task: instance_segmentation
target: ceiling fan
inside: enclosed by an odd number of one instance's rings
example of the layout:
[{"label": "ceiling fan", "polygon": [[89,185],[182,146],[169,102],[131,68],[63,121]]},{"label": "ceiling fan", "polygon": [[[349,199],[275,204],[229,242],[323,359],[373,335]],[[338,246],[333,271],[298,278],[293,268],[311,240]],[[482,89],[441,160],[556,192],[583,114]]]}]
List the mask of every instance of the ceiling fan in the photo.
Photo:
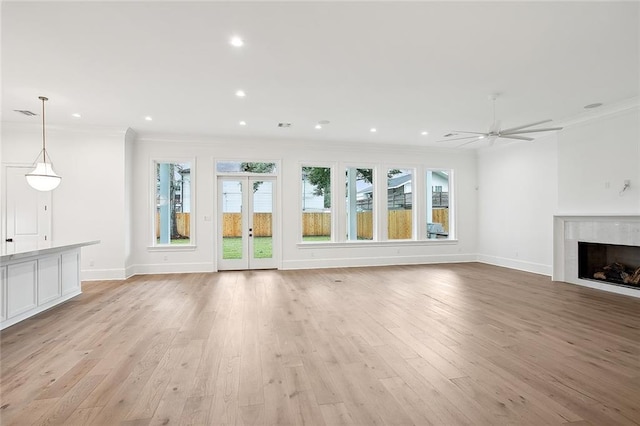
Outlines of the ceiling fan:
[{"label": "ceiling fan", "polygon": [[[500,129],[500,122],[495,120],[495,102],[498,95],[489,95],[489,99],[493,101],[493,123],[488,132],[454,131],[443,136],[448,138],[437,142],[461,141],[463,140],[467,141],[456,147],[461,147],[481,140],[488,139],[493,146],[494,141],[499,138],[506,139],[526,141],[531,141],[535,139],[526,136],[522,136],[523,134],[552,131],[562,130],[562,127],[554,127],[530,129],[528,128],[553,121],[549,119],[532,123],[505,129]],[[467,134],[472,135],[455,138],[450,137],[459,135],[457,134]]]}]

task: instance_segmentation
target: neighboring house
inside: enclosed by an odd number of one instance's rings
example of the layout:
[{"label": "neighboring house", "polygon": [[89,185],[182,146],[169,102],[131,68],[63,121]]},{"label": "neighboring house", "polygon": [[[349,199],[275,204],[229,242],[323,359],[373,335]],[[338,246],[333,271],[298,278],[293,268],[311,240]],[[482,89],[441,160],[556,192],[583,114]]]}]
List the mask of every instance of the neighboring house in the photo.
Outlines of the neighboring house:
[{"label": "neighboring house", "polygon": [[[410,209],[412,206],[412,174],[404,174],[389,178],[387,185],[388,209]],[[432,195],[432,207],[438,207],[445,208],[449,206],[448,200],[449,186],[449,175],[444,171],[430,171],[430,188]],[[373,185],[369,184],[359,190],[357,196],[359,211],[372,210],[373,189]]]},{"label": "neighboring house", "polygon": [[303,176],[302,183],[302,210],[305,212],[322,212],[326,211],[324,204],[324,196],[320,196],[315,194],[316,186],[309,182],[306,176]]},{"label": "neighboring house", "polygon": [[[241,213],[242,198],[241,186],[239,181],[223,181],[223,213]],[[253,213],[272,213],[272,185],[259,185],[253,196]]]}]

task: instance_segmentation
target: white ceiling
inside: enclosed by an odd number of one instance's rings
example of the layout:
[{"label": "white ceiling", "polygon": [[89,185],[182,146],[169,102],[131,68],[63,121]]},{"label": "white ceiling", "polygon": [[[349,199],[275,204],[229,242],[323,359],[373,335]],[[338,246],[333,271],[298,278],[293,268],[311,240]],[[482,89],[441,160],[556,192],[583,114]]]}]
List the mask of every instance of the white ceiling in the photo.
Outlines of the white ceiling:
[{"label": "white ceiling", "polygon": [[[504,128],[549,118],[560,120],[580,114],[587,103],[602,102],[606,105],[640,96],[639,2],[353,2],[190,2],[44,2],[2,2],[2,121],[8,122],[40,121],[17,114],[14,108],[40,112],[39,95],[48,96],[47,119],[48,125],[130,127],[142,134],[226,135],[359,142],[455,146],[455,142],[435,143],[451,130],[485,131],[492,122],[491,92],[501,92],[496,112]],[[247,43],[240,49],[229,45],[231,35],[240,35]],[[318,120],[330,120],[323,130],[313,129]],[[244,100],[233,95],[238,88],[247,91]],[[277,122],[292,122],[290,129],[278,129]],[[72,118],[71,113],[82,113],[82,119]]]}]

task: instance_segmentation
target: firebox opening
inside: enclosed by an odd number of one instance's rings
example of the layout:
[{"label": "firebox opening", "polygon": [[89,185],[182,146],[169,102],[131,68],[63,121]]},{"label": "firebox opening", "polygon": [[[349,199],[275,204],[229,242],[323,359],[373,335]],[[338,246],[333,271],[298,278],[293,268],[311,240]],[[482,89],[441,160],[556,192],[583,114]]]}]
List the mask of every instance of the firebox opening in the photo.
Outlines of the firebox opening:
[{"label": "firebox opening", "polygon": [[578,274],[579,278],[589,280],[603,281],[612,284],[620,285],[635,288],[640,288],[640,247],[633,246],[606,244],[583,242],[578,242]]}]

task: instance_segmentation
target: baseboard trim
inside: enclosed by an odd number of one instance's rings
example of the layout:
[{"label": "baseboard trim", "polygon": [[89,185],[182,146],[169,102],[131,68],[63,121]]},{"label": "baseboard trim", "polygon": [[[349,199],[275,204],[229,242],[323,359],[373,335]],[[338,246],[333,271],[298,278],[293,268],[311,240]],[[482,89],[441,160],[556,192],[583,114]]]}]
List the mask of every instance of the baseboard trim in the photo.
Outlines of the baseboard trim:
[{"label": "baseboard trim", "polygon": [[388,266],[396,265],[429,264],[438,264],[472,262],[477,261],[476,255],[468,254],[449,254],[445,255],[402,256],[388,257],[373,257],[352,258],[312,259],[282,261],[282,270],[311,269],[316,269],[346,267]]},{"label": "baseboard trim", "polygon": [[514,259],[479,254],[477,257],[477,262],[518,270],[544,275],[550,277],[552,274],[552,266],[548,265]]},{"label": "baseboard trim", "polygon": [[161,274],[184,273],[204,273],[215,272],[214,264],[209,262],[205,262],[203,263],[189,263],[171,264],[167,263],[157,264],[131,265],[127,268],[127,278],[136,275]]},{"label": "baseboard trim", "polygon": [[84,269],[80,271],[81,281],[89,281],[112,280],[123,280],[128,277],[126,274],[125,269]]}]

